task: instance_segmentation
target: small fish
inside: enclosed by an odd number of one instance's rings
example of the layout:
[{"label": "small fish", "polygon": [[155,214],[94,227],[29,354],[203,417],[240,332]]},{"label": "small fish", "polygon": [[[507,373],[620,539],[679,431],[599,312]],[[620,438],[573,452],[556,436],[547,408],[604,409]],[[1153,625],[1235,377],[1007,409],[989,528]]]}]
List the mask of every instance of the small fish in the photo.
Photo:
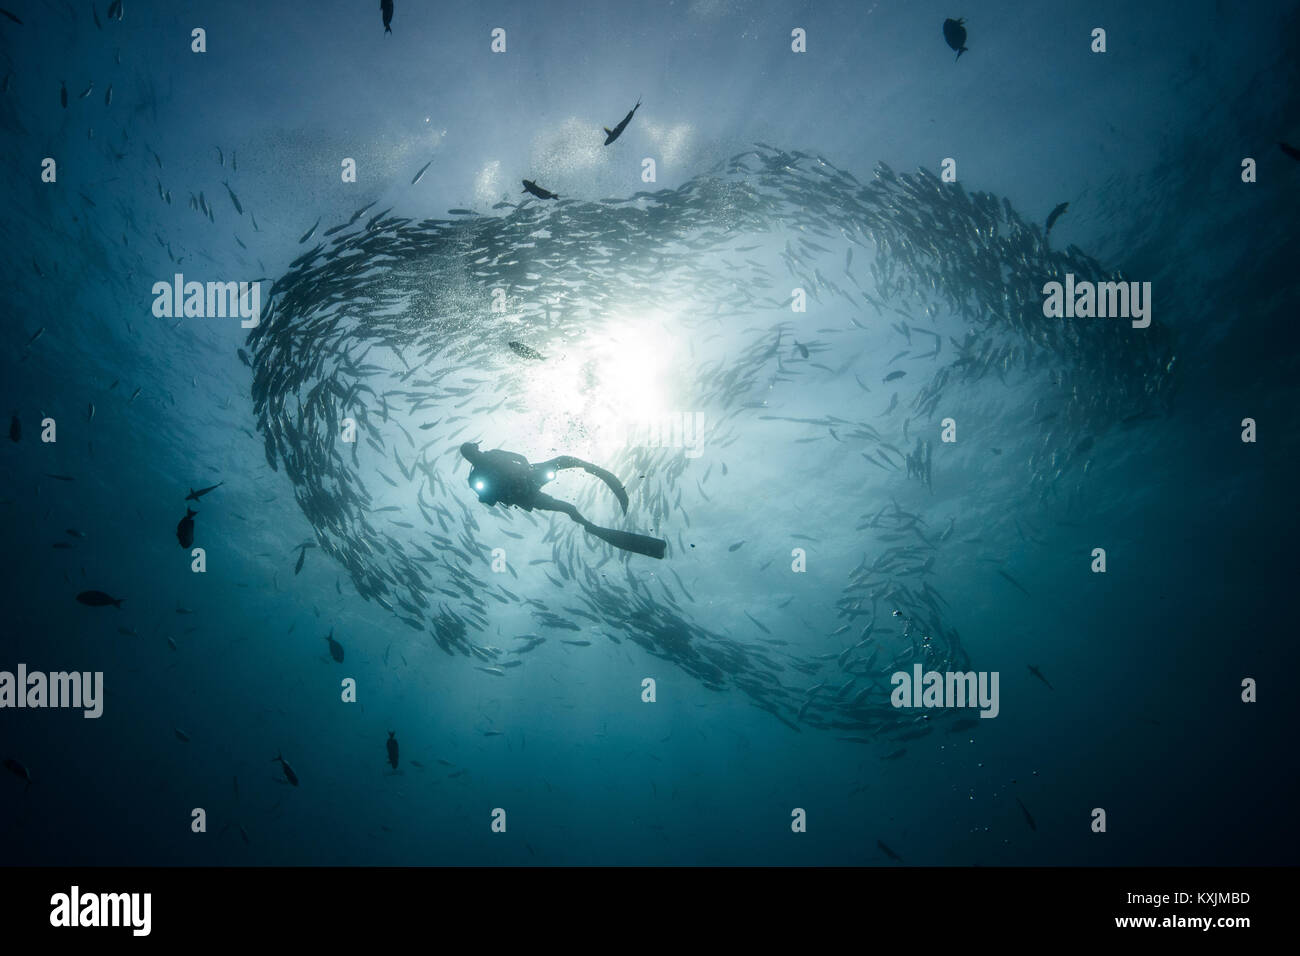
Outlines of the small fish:
[{"label": "small fish", "polygon": [[1054,691],[1054,687],[1051,685],[1038,668],[1032,665],[1027,665],[1029,672],[1045,684],[1049,689]]},{"label": "small fish", "polygon": [[516,353],[525,358],[541,361],[546,360],[544,356],[531,348],[518,342],[511,341],[506,344]]},{"label": "small fish", "polygon": [[[14,14],[7,10],[0,8],[0,14],[2,14],[15,23],[19,25],[23,25],[23,21]],[[8,766],[10,762],[6,760],[6,766]]]},{"label": "small fish", "polygon": [[897,370],[884,377],[883,382],[887,383],[904,377],[907,373],[901,370]]},{"label": "small fish", "polygon": [[224,158],[224,154],[219,146],[214,146],[214,147],[218,153],[219,160],[219,164],[224,168],[225,164]]},{"label": "small fish", "polygon": [[179,521],[176,530],[177,539],[181,547],[188,548],[192,546],[194,538],[194,518],[198,513],[187,507],[186,515]]},{"label": "small fish", "polygon": [[391,21],[393,16],[394,8],[393,0],[380,0],[381,13],[385,30],[385,34],[391,34]]},{"label": "small fish", "polygon": [[93,90],[93,82],[92,80],[86,89],[83,93],[79,95],[79,98],[84,99],[90,95]]},{"label": "small fish", "polygon": [[898,855],[888,846],[878,839],[877,842],[878,847],[891,859],[898,862],[902,863],[902,858]]},{"label": "small fish", "polygon": [[398,767],[399,757],[399,752],[398,743],[395,738],[395,732],[389,730],[386,744],[388,760],[394,770]]},{"label": "small fish", "polygon": [[302,244],[309,240],[314,235],[316,230],[320,223],[320,219],[318,218],[317,222],[299,239],[298,244]]},{"label": "small fish", "polygon": [[1300,161],[1300,150],[1284,142],[1279,142],[1279,146],[1284,154],[1297,161]]},{"label": "small fish", "polygon": [[89,403],[87,413],[87,423],[92,422],[95,414],[95,407],[93,403]]},{"label": "small fish", "polygon": [[142,385],[141,387],[137,387],[128,400],[128,404],[131,404],[140,394],[142,390]]},{"label": "small fish", "polygon": [[810,355],[808,348],[804,345],[795,340],[794,344],[796,349],[804,359],[808,359]]},{"label": "small fish", "polygon": [[558,199],[559,195],[537,185],[535,181],[525,180],[522,181],[524,187],[523,191],[531,194],[543,200]]},{"label": "small fish", "polygon": [[729,546],[728,551],[730,552],[734,552],[740,549],[747,541],[742,540],[733,544]]},{"label": "small fish", "polygon": [[41,337],[45,331],[45,327],[42,326],[29,338],[25,344],[24,348],[27,349]]},{"label": "small fish", "polygon": [[607,127],[602,127],[607,135],[604,145],[610,145],[621,135],[628,125],[641,104],[639,97],[637,103],[621,122],[612,130]]},{"label": "small fish", "polygon": [[969,50],[966,46],[967,32],[964,26],[964,18],[956,19],[949,18],[944,21],[943,28],[943,35],[950,48],[957,51],[956,60],[960,58],[961,54]]},{"label": "small fish", "polygon": [[1049,215],[1046,221],[1045,236],[1049,233],[1054,224],[1067,209],[1070,204],[1067,202],[1063,202],[1055,207]]},{"label": "small fish", "polygon": [[227,182],[223,180],[223,184],[227,190],[229,196],[234,206],[239,214],[242,215],[244,210],[236,195]]},{"label": "small fish", "polygon": [[80,538],[85,538],[86,536],[84,533],[76,529],[68,528],[70,529],[65,529],[65,533],[71,537]]},{"label": "small fish", "polygon": [[329,653],[333,660],[339,663],[343,663],[344,659],[344,648],[332,637],[333,631],[332,627],[330,633],[325,638],[329,646]]},{"label": "small fish", "polygon": [[190,736],[178,728],[174,728],[174,733],[178,740],[188,743],[191,739]]},{"label": "small fish", "polygon": [[24,779],[29,787],[33,781],[29,771],[25,766],[18,761],[12,758],[6,758],[3,765],[14,774]]},{"label": "small fish", "polygon": [[305,548],[300,553],[300,554],[295,566],[294,572],[296,576],[302,569],[305,559]]},{"label": "small fish", "polygon": [[417,173],[411,182],[412,186],[417,184],[421,179],[433,161],[431,160],[423,166]]},{"label": "small fish", "polygon": [[998,573],[1006,580],[1027,596],[1031,596],[1029,592],[1017,581],[1007,573],[999,568]]},{"label": "small fish", "polygon": [[79,593],[75,598],[78,602],[88,606],[97,607],[113,606],[120,609],[124,599],[116,599],[102,591],[94,590],[88,590]]},{"label": "small fish", "polygon": [[299,785],[299,779],[289,764],[281,755],[277,754],[277,758],[273,758],[272,762],[279,762],[284,772],[287,782],[296,787]]},{"label": "small fish", "polygon": [[176,643],[173,638],[169,636],[166,640],[168,645],[172,651],[176,651],[177,647]]},{"label": "small fish", "polygon": [[105,99],[105,106],[111,105],[113,87],[111,83],[106,90]]},{"label": "small fish", "polygon": [[587,646],[591,646],[592,641],[584,640],[566,640],[562,639],[561,643],[584,647]]},{"label": "small fish", "polygon": [[11,418],[11,422],[9,430],[9,436],[12,442],[16,443],[21,440],[22,432],[21,419],[15,413]]},{"label": "small fish", "polygon": [[66,109],[68,105],[68,95],[65,82],[61,80],[60,100],[62,107]]},{"label": "small fish", "polygon": [[225,482],[219,482],[215,485],[211,486],[196,491],[190,488],[185,500],[190,502],[190,500],[197,501],[204,495],[222,486]]},{"label": "small fish", "polygon": [[486,673],[496,676],[505,676],[504,670],[496,667],[488,667],[476,665],[476,668]]},{"label": "small fish", "polygon": [[1019,797],[1016,797],[1016,801],[1022,811],[1026,821],[1031,830],[1036,831],[1036,824],[1032,816]]}]

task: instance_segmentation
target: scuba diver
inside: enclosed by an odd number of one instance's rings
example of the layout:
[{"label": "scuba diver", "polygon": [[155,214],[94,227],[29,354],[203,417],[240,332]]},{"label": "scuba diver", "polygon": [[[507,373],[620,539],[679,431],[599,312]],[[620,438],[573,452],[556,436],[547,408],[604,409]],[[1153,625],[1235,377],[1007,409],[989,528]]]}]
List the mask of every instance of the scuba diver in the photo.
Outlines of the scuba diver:
[{"label": "scuba diver", "polygon": [[555,478],[557,471],[568,468],[579,468],[601,479],[616,496],[625,515],[628,507],[628,496],[623,486],[613,474],[591,463],[569,456],[563,456],[532,465],[523,456],[503,450],[480,451],[477,442],[461,444],[460,451],[471,464],[469,483],[481,502],[491,506],[500,503],[517,506],[527,511],[538,510],[559,512],[567,515],[591,534],[618,548],[658,559],[664,558],[667,542],[653,537],[599,527],[586,520],[572,504],[551,497],[541,491],[543,485]]}]

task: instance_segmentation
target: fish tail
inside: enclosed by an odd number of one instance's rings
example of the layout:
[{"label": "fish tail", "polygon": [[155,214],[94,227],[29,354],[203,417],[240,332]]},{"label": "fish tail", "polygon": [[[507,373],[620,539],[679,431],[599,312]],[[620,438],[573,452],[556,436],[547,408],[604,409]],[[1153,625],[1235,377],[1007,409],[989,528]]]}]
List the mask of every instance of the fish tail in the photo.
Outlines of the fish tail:
[{"label": "fish tail", "polygon": [[960,59],[961,54],[968,51],[968,48],[963,46],[963,47],[959,49],[955,58],[955,62]]}]

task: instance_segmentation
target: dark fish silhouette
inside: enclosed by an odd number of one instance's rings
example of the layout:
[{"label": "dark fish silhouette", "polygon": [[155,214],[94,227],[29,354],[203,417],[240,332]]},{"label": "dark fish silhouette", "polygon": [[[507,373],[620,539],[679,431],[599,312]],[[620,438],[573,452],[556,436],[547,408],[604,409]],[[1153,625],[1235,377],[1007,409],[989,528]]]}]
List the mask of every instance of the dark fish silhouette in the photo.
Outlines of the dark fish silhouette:
[{"label": "dark fish silhouette", "polygon": [[805,345],[799,344],[796,339],[794,344],[803,359],[808,359],[810,354],[808,349]]},{"label": "dark fish silhouette", "polygon": [[198,513],[187,507],[187,514],[178,522],[176,533],[180,546],[184,548],[188,548],[192,546],[194,538],[194,523],[193,519]]},{"label": "dark fish silhouette", "polygon": [[225,482],[220,482],[215,485],[203,488],[197,491],[191,488],[185,499],[187,501],[191,500],[198,501],[199,498],[221,486]]},{"label": "dark fish silhouette", "polygon": [[240,202],[228,183],[229,182],[223,180],[223,184],[227,190],[229,196],[238,213],[242,215],[244,210]]},{"label": "dark fish silhouette", "polygon": [[85,605],[95,607],[102,607],[111,605],[120,609],[122,604],[122,599],[116,599],[112,597],[104,592],[96,590],[88,590],[79,593],[76,597],[77,601]]},{"label": "dark fish silhouette", "polygon": [[1036,831],[1036,824],[1032,816],[1023,803],[1017,796],[1016,801],[1022,811],[1023,814],[1028,825],[1032,830]]},{"label": "dark fish silhouette", "polygon": [[66,109],[68,102],[68,95],[65,82],[61,81],[60,99],[62,107]]},{"label": "dark fish silhouette", "polygon": [[883,379],[885,383],[899,379],[905,376],[907,372],[900,370],[892,372]]},{"label": "dark fish silhouette", "polygon": [[[9,11],[2,8],[0,8],[0,14],[2,14],[15,23],[23,26],[23,21]],[[5,764],[8,765],[8,760]]]},{"label": "dark fish silhouette", "polygon": [[332,638],[333,629],[326,637],[329,647],[330,654],[334,661],[342,664],[344,660],[344,648]]},{"label": "dark fish silhouette", "polygon": [[296,576],[303,568],[305,560],[305,547],[300,551],[300,555],[296,563],[294,571]]},{"label": "dark fish silhouette", "polygon": [[174,733],[178,740],[182,742],[190,742],[190,738],[188,734],[178,728],[174,728]]},{"label": "dark fish silhouette", "polygon": [[317,223],[312,226],[299,240],[298,243],[302,244],[309,240],[314,234],[321,221],[318,219]]},{"label": "dark fish silhouette", "polygon": [[21,422],[16,414],[11,417],[11,422],[9,430],[9,436],[11,440],[16,443],[20,441],[22,433]]},{"label": "dark fish silhouette", "polygon": [[388,761],[395,770],[398,766],[399,754],[398,742],[396,741],[394,732],[390,731],[386,742]]},{"label": "dark fish silhouette", "polygon": [[299,785],[299,779],[291,767],[279,753],[277,757],[273,758],[272,762],[279,762],[285,774],[287,782],[296,787]]},{"label": "dark fish silhouette", "polygon": [[380,5],[385,33],[390,35],[391,31],[391,22],[394,10],[394,5],[393,0],[381,0]]},{"label": "dark fish silhouette", "polygon": [[1294,160],[1300,161],[1300,150],[1284,142],[1279,142],[1279,146],[1285,154]]},{"label": "dark fish silhouette", "polygon": [[33,782],[29,771],[25,766],[18,761],[12,758],[6,758],[3,765],[14,774],[26,780],[28,788]]},{"label": "dark fish silhouette", "polygon": [[609,145],[617,139],[622,133],[630,122],[634,114],[642,103],[639,97],[637,103],[634,107],[620,123],[612,130],[607,127],[602,127],[607,135],[604,145]]},{"label": "dark fish silhouette", "polygon": [[895,853],[891,848],[878,839],[877,844],[880,849],[891,859],[898,862],[903,862],[900,856]]},{"label": "dark fish silhouette", "polygon": [[1050,230],[1061,215],[1065,213],[1069,205],[1067,201],[1056,206],[1049,215],[1046,221],[1045,235],[1050,234]]},{"label": "dark fish silhouette", "polygon": [[964,18],[954,19],[949,18],[944,21],[943,28],[944,37],[949,46],[957,52],[956,60],[968,49],[965,45],[967,34],[964,24]]},{"label": "dark fish silhouette", "polygon": [[525,358],[541,361],[545,360],[545,356],[525,345],[514,341],[511,341],[506,344],[516,353]]},{"label": "dark fish silhouette", "polygon": [[524,191],[544,200],[559,198],[557,194],[538,186],[535,181],[525,180],[522,180]]},{"label": "dark fish silhouette", "polygon": [[411,182],[411,185],[417,185],[433,161],[431,160],[423,166],[417,173]]},{"label": "dark fish silhouette", "polygon": [[1054,688],[1043,675],[1038,668],[1032,665],[1027,665],[1030,673],[1041,681],[1052,690],[1054,691]]},{"label": "dark fish silhouette", "polygon": [[1022,585],[1006,572],[999,569],[998,572],[1002,577],[1027,596],[1031,595]]}]

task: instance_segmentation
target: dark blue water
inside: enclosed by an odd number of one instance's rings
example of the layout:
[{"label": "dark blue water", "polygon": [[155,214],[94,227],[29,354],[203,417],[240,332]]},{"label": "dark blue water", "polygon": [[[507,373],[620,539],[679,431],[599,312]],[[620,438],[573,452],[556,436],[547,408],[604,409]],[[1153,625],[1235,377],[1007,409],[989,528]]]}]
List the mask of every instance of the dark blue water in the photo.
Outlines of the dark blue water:
[{"label": "dark blue water", "polygon": [[[0,23],[3,336],[0,411],[19,416],[23,436],[0,449],[5,611],[0,669],[102,671],[107,694],[98,720],[71,710],[0,709],[0,753],[30,770],[0,778],[1,860],[26,864],[888,864],[878,840],[912,864],[1254,864],[1296,862],[1294,568],[1297,365],[1294,255],[1300,168],[1276,143],[1300,143],[1294,4],[1076,4],[1051,12],[1003,2],[961,12],[934,5],[736,3],[429,5],[398,1],[389,37],[372,2],[127,4],[120,23],[86,4],[12,2]],[[419,412],[443,423],[415,436],[446,483],[436,496],[475,545],[504,548],[517,577],[472,569],[520,599],[487,602],[468,639],[525,663],[491,675],[363,596],[345,561],[305,542],[335,541],[300,507],[284,456],[268,467],[245,331],[231,318],[156,319],[152,284],[173,278],[271,283],[360,206],[418,220],[461,208],[510,217],[522,177],[583,203],[687,186],[756,141],[822,158],[868,184],[879,161],[902,173],[954,160],[963,190],[992,193],[1038,229],[1056,203],[1071,203],[1050,236],[1153,288],[1153,334],[1168,335],[1177,373],[1137,421],[1099,407],[1112,370],[1093,353],[952,386],[935,414],[885,410],[894,387],[906,407],[978,321],[896,300],[945,343],[932,361],[843,277],[845,209],[802,204],[839,242],[798,230],[799,214],[763,212],[762,227],[708,242],[677,270],[605,263],[557,210],[545,238],[582,246],[563,266],[592,271],[546,327],[537,300],[496,318],[429,258],[429,293],[408,306],[460,350],[473,402]],[[583,568],[673,591],[684,635],[708,632],[777,654],[796,706],[814,684],[845,682],[833,659],[807,674],[793,666],[849,647],[838,611],[854,567],[887,546],[856,527],[888,504],[922,519],[930,539],[953,527],[926,576],[974,669],[1000,673],[1000,715],[964,732],[943,725],[916,739],[779,722],[731,679],[720,692],[626,636],[624,616],[608,609],[566,631],[539,626],[528,598],[563,616],[587,594]],[[602,460],[630,484],[628,517],[589,478],[564,475],[552,488],[600,521],[669,539],[666,561],[613,555],[559,515],[507,520],[474,500],[455,446],[470,438],[540,459],[564,452]],[[621,416],[668,416],[698,407],[725,371],[766,347],[783,321],[779,349],[750,392],[727,396],[731,439],[685,462],[674,448],[639,453],[618,441]],[[868,422],[901,447],[923,434],[937,445],[931,487],[861,459],[874,445],[764,415]],[[389,426],[385,454],[360,459],[381,527],[406,548],[425,527],[412,480],[392,489],[376,476],[415,451]],[[803,239],[834,248],[805,262],[854,293],[856,308],[828,293],[792,314],[782,249]],[[174,535],[187,490],[221,482],[194,507],[208,570],[196,575]],[[1087,435],[1096,443],[1054,484],[1034,448]],[[749,255],[771,283],[753,302],[719,283]],[[970,50],[954,63],[940,25],[964,13]],[[466,614],[437,573],[423,582],[432,606]],[[1122,354],[1144,369],[1144,332],[1120,326]],[[518,335],[548,357],[532,364],[498,347]],[[1074,408],[1071,432],[1035,423],[1050,408]],[[640,95],[643,104],[616,145],[600,142]],[[87,588],[124,599],[120,610],[76,603]],[[924,251],[894,248],[891,261],[905,278]],[[1058,368],[1081,370],[1073,395],[1050,384]],[[700,201],[721,234],[734,207]],[[510,655],[525,632],[549,637],[529,655]],[[401,741],[399,774],[384,762],[389,730]],[[855,273],[870,291],[869,251],[859,248]],[[332,628],[347,657],[335,664],[323,638]],[[958,442],[938,442],[945,416],[958,420]],[[1107,53],[1089,52],[1092,28],[1106,28]],[[808,551],[808,571],[790,571],[793,547]],[[275,754],[291,762],[301,785],[286,784]],[[1258,703],[1241,702],[1244,678],[1258,681]],[[1243,158],[1257,160],[1258,182],[1241,182]],[[807,53],[790,51],[792,29],[807,31]],[[1241,442],[1242,419],[1258,422],[1258,441]],[[1088,570],[1096,547],[1107,552],[1106,574]],[[207,53],[190,52],[194,28],[206,30]],[[807,811],[807,833],[790,831],[794,808]],[[1107,811],[1106,833],[1089,829],[1094,807]],[[57,442],[40,441],[43,418],[56,420]],[[576,580],[554,584],[556,553]],[[641,701],[644,677],[657,680],[657,702]],[[40,181],[44,158],[57,161],[57,182]],[[357,702],[339,700],[344,678],[356,680]],[[506,52],[490,51],[494,27],[506,29]]]}]

